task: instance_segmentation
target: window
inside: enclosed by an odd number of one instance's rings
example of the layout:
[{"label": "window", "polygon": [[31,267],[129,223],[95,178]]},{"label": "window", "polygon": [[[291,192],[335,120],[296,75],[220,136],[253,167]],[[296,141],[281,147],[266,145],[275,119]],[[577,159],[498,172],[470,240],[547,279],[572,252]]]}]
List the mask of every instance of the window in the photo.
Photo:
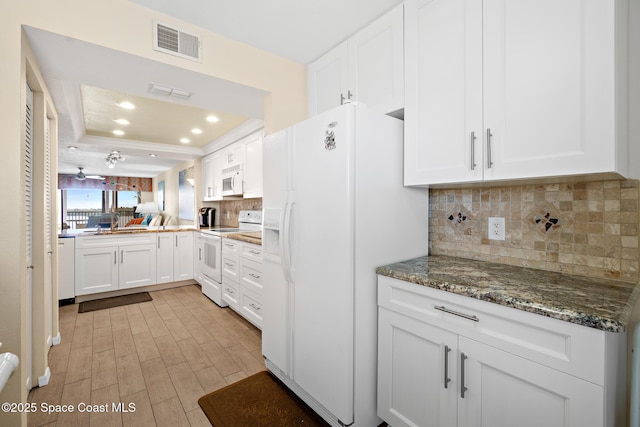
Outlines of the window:
[{"label": "window", "polygon": [[67,189],[65,190],[59,190],[59,200],[61,200],[61,222],[64,228],[78,229],[86,227],[90,217],[97,216],[110,211],[112,193],[115,211],[119,217],[119,225],[126,224],[129,220],[133,218],[135,208],[139,202],[138,193],[135,191],[110,191],[95,189]]}]

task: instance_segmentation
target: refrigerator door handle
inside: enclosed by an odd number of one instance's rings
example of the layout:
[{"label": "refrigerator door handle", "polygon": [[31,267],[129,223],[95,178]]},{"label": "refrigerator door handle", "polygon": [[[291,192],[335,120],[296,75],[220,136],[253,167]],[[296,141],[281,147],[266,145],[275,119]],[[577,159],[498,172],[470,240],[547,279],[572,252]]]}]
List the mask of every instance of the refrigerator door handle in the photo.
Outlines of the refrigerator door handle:
[{"label": "refrigerator door handle", "polygon": [[283,232],[283,244],[282,246],[283,250],[282,263],[285,276],[286,280],[291,283],[293,282],[293,277],[291,265],[290,231],[291,215],[292,209],[295,202],[287,202],[285,208],[284,219],[284,223],[282,228]]}]

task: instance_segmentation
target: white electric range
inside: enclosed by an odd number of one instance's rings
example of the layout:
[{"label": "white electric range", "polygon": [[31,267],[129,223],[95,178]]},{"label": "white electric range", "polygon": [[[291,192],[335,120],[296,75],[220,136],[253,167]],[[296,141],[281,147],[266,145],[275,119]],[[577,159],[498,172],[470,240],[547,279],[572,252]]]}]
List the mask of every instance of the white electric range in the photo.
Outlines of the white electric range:
[{"label": "white electric range", "polygon": [[201,228],[199,237],[197,239],[197,246],[198,252],[196,261],[197,265],[195,278],[201,285],[203,294],[220,306],[225,308],[228,304],[222,299],[222,243],[221,239],[223,235],[227,234],[262,230],[262,211],[252,210],[254,211],[240,211],[238,221],[239,226],[237,228],[231,227],[219,227]]}]

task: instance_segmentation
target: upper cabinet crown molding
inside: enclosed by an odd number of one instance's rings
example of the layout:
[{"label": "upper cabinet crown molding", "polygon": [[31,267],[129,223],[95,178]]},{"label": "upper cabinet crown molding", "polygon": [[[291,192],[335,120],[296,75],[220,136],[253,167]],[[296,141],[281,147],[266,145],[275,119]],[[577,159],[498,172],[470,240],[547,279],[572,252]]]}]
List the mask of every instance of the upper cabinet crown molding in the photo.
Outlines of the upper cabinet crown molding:
[{"label": "upper cabinet crown molding", "polygon": [[628,15],[628,0],[586,0],[511,2],[500,0],[408,0],[405,4],[405,185],[427,185],[574,176],[596,176],[629,177],[632,168],[628,135],[628,28],[624,17]]},{"label": "upper cabinet crown molding", "polygon": [[401,110],[404,106],[404,44],[403,5],[402,3],[312,63],[308,67],[308,115],[313,116],[347,102],[359,102],[385,114]]}]

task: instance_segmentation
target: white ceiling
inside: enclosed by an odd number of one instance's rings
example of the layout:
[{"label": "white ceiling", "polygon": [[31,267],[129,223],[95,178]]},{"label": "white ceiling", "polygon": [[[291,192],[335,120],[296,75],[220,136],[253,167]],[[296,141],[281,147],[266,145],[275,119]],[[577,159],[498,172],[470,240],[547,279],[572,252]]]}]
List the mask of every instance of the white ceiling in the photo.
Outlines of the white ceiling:
[{"label": "white ceiling", "polygon": [[[81,166],[87,175],[154,177],[186,160],[191,160],[204,155],[201,147],[241,123],[250,124],[263,119],[263,91],[117,51],[31,27],[24,28],[59,115],[58,145],[58,171],[64,174],[76,173]],[[271,0],[245,0],[241,2],[212,0],[131,0],[130,1],[194,24],[211,31],[304,64],[309,63],[396,5],[402,0]],[[113,100],[127,95],[145,105],[147,116],[128,125],[125,136],[116,137],[108,133],[117,113],[113,106]],[[206,134],[188,144],[178,142],[178,135],[196,126],[203,128],[202,118],[212,113],[223,119],[213,127],[209,124]],[[171,99],[149,92],[153,84],[187,91],[192,93],[188,100]],[[152,124],[168,120],[160,118],[163,111],[169,109],[184,122],[173,126],[170,136],[167,129]],[[113,169],[107,169],[105,158],[111,150],[119,150],[126,159]],[[83,91],[91,92],[90,98],[83,98]],[[185,108],[185,112],[177,113],[176,108]],[[194,117],[193,124],[184,117]],[[72,151],[69,146],[79,147]]]},{"label": "white ceiling", "polygon": [[204,28],[213,32],[295,61],[304,64],[310,63],[335,46],[403,1],[401,0],[247,0],[240,1],[218,0],[128,0]]}]

